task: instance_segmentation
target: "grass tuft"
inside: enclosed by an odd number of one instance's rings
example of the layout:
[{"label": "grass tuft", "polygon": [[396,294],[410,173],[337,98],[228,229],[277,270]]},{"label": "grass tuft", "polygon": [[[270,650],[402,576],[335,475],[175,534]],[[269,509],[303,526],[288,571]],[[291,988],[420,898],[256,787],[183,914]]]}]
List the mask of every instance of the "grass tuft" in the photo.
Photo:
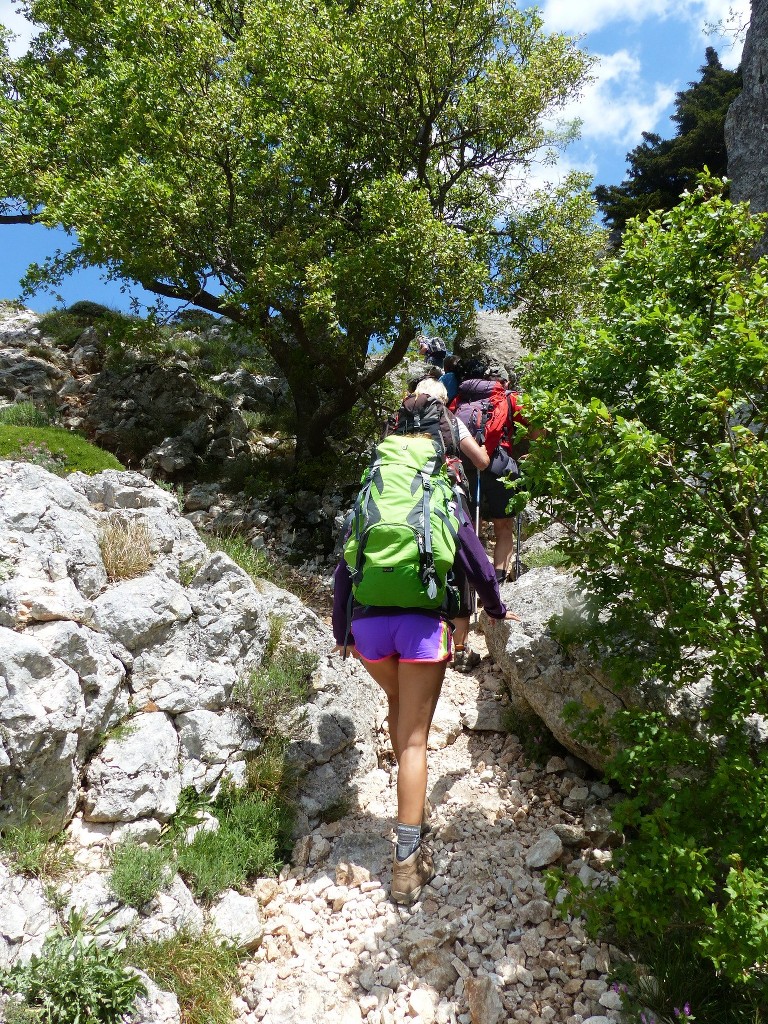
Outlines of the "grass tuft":
[{"label": "grass tuft", "polygon": [[50,837],[49,833],[38,824],[26,823],[5,829],[0,836],[0,851],[9,862],[11,869],[19,874],[47,881],[52,881],[62,877],[74,863],[72,853],[65,845],[65,838],[63,833]]},{"label": "grass tuft", "polygon": [[52,418],[51,414],[45,410],[39,409],[30,401],[24,401],[0,408],[0,425],[9,426],[34,427],[46,427],[50,425]]},{"label": "grass tuft", "polygon": [[173,991],[179,1000],[181,1012],[181,1024],[231,1024],[235,1019],[232,998],[236,991],[238,973],[239,955],[233,947],[220,944],[211,934],[194,935],[187,932],[181,932],[168,939],[129,946],[127,953],[130,962],[145,972],[161,988]]},{"label": "grass tuft", "polygon": [[121,903],[139,909],[155,897],[160,890],[169,884],[173,876],[170,853],[165,847],[158,846],[150,847],[141,845],[133,837],[128,837],[114,848],[111,859],[112,867],[108,885],[111,891]]},{"label": "grass tuft", "polygon": [[145,523],[138,519],[124,520],[115,518],[111,520],[103,527],[100,538],[100,550],[108,578],[113,581],[132,579],[144,575],[152,566],[154,558],[151,548],[150,534]]},{"label": "grass tuft", "polygon": [[285,804],[275,797],[266,797],[243,788],[223,787],[210,809],[220,822],[216,832],[200,831],[191,843],[180,847],[178,853],[177,868],[196,896],[203,900],[210,901],[227,889],[241,887],[252,877],[275,874],[281,865],[281,856],[286,847],[291,824],[291,816]]}]

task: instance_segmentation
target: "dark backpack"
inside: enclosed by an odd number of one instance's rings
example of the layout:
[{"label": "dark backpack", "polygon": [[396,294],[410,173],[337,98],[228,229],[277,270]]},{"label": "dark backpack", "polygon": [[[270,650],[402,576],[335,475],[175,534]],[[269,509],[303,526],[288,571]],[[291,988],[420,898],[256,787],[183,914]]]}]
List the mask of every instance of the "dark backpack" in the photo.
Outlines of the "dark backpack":
[{"label": "dark backpack", "polygon": [[457,395],[450,406],[456,417],[466,425],[470,433],[479,445],[485,445],[489,435],[493,449],[489,451],[491,462],[489,469],[496,476],[511,474],[516,477],[519,473],[517,464],[511,455],[515,426],[515,407],[511,395],[498,380],[471,378],[462,382]]},{"label": "dark backpack", "polygon": [[424,394],[406,396],[399,410],[390,417],[384,431],[384,436],[424,433],[432,438],[437,452],[443,459],[460,455],[458,431],[455,423],[442,402],[432,396]]}]

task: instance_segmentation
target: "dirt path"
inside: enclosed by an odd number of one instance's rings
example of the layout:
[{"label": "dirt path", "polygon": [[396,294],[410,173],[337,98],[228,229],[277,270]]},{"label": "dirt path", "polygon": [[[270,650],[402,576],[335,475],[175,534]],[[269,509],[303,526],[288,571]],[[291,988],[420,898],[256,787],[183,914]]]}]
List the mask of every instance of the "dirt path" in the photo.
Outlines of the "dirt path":
[{"label": "dirt path", "polygon": [[[433,835],[429,839],[439,873],[414,907],[398,908],[388,900],[395,807],[393,760],[384,732],[380,735],[379,768],[359,782],[358,807],[340,821],[322,826],[297,845],[293,866],[276,881],[261,881],[256,889],[264,905],[265,938],[253,960],[243,965],[243,993],[237,1004],[242,1024],[389,1024],[406,1020],[413,1024],[500,1024],[505,1021],[582,1023],[618,1019],[619,998],[606,984],[608,948],[588,941],[579,922],[563,922],[544,893],[543,868],[548,863],[568,864],[586,880],[599,878],[600,855],[587,852],[583,821],[610,793],[603,784],[585,781],[582,762],[557,756],[539,765],[527,759],[517,738],[501,730],[504,707],[496,667],[486,658],[470,677],[449,670],[431,736],[429,793],[435,807]],[[481,636],[474,645],[485,653]]]}]

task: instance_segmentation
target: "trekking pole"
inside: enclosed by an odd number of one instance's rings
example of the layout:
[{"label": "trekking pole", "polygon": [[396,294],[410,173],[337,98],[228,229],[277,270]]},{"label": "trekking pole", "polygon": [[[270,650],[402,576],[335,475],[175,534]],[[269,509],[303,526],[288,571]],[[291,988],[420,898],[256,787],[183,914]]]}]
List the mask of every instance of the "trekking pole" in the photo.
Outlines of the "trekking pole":
[{"label": "trekking pole", "polygon": [[[478,537],[480,533],[480,499],[481,493],[480,470],[476,468],[476,480],[475,499],[476,503],[475,516],[475,531]],[[477,598],[475,593],[474,600],[473,627],[477,628],[478,617]]]},{"label": "trekking pole", "polygon": [[516,519],[516,540],[515,563],[515,582],[519,579],[521,568],[521,559],[520,555],[521,539],[521,527],[522,517],[521,513],[518,513]]}]

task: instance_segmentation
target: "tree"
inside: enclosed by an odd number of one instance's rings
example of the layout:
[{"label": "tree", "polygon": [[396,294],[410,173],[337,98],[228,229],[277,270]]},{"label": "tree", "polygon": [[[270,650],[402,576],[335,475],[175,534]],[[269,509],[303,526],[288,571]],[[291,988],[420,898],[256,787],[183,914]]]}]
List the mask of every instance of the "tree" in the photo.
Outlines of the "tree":
[{"label": "tree", "polygon": [[[422,322],[431,321],[453,328],[466,324],[510,238],[502,228],[507,207],[504,184],[512,167],[522,168],[551,139],[542,118],[566,102],[586,76],[589,60],[569,37],[545,34],[536,11],[518,12],[508,0],[171,0],[102,0],[85,6],[72,0],[26,0],[22,8],[42,28],[28,56],[1,61],[5,92],[0,109],[0,193],[7,197],[2,214],[66,228],[77,238],[73,250],[29,271],[24,284],[31,290],[85,264],[103,267],[108,275],[228,317],[256,332],[288,379],[298,409],[299,452],[319,453],[330,426],[401,359]],[[384,357],[371,366],[365,359],[373,343],[383,347]]]},{"label": "tree", "polygon": [[706,167],[714,176],[725,176],[727,169],[727,156],[724,133],[725,119],[729,105],[742,89],[741,71],[724,70],[713,47],[707,47],[705,64],[700,68],[700,79],[689,84],[689,88],[677,93],[674,112],[670,119],[677,125],[676,137],[665,140],[655,133],[643,132],[643,142],[628,154],[629,178],[617,186],[597,186],[595,196],[607,225],[616,232],[623,232],[628,220],[633,217],[645,218],[653,210],[668,210],[677,204],[683,191],[695,186],[697,174]]},{"label": "tree", "polygon": [[[593,313],[558,332],[526,376],[533,426],[547,426],[525,463],[528,485],[549,501],[555,517],[570,528],[568,549],[587,599],[584,631],[613,675],[634,687],[613,724],[625,743],[607,769],[628,797],[615,813],[632,839],[614,856],[617,883],[592,894],[586,904],[625,942],[644,936],[682,946],[737,986],[762,985],[765,1007],[768,953],[768,750],[763,729],[768,717],[768,436],[768,259],[754,260],[754,247],[765,227],[765,217],[751,217],[746,203],[735,207],[725,198],[723,181],[706,175],[675,209],[628,225],[620,255],[603,265]],[[696,1020],[716,1019],[697,1005]]]}]

